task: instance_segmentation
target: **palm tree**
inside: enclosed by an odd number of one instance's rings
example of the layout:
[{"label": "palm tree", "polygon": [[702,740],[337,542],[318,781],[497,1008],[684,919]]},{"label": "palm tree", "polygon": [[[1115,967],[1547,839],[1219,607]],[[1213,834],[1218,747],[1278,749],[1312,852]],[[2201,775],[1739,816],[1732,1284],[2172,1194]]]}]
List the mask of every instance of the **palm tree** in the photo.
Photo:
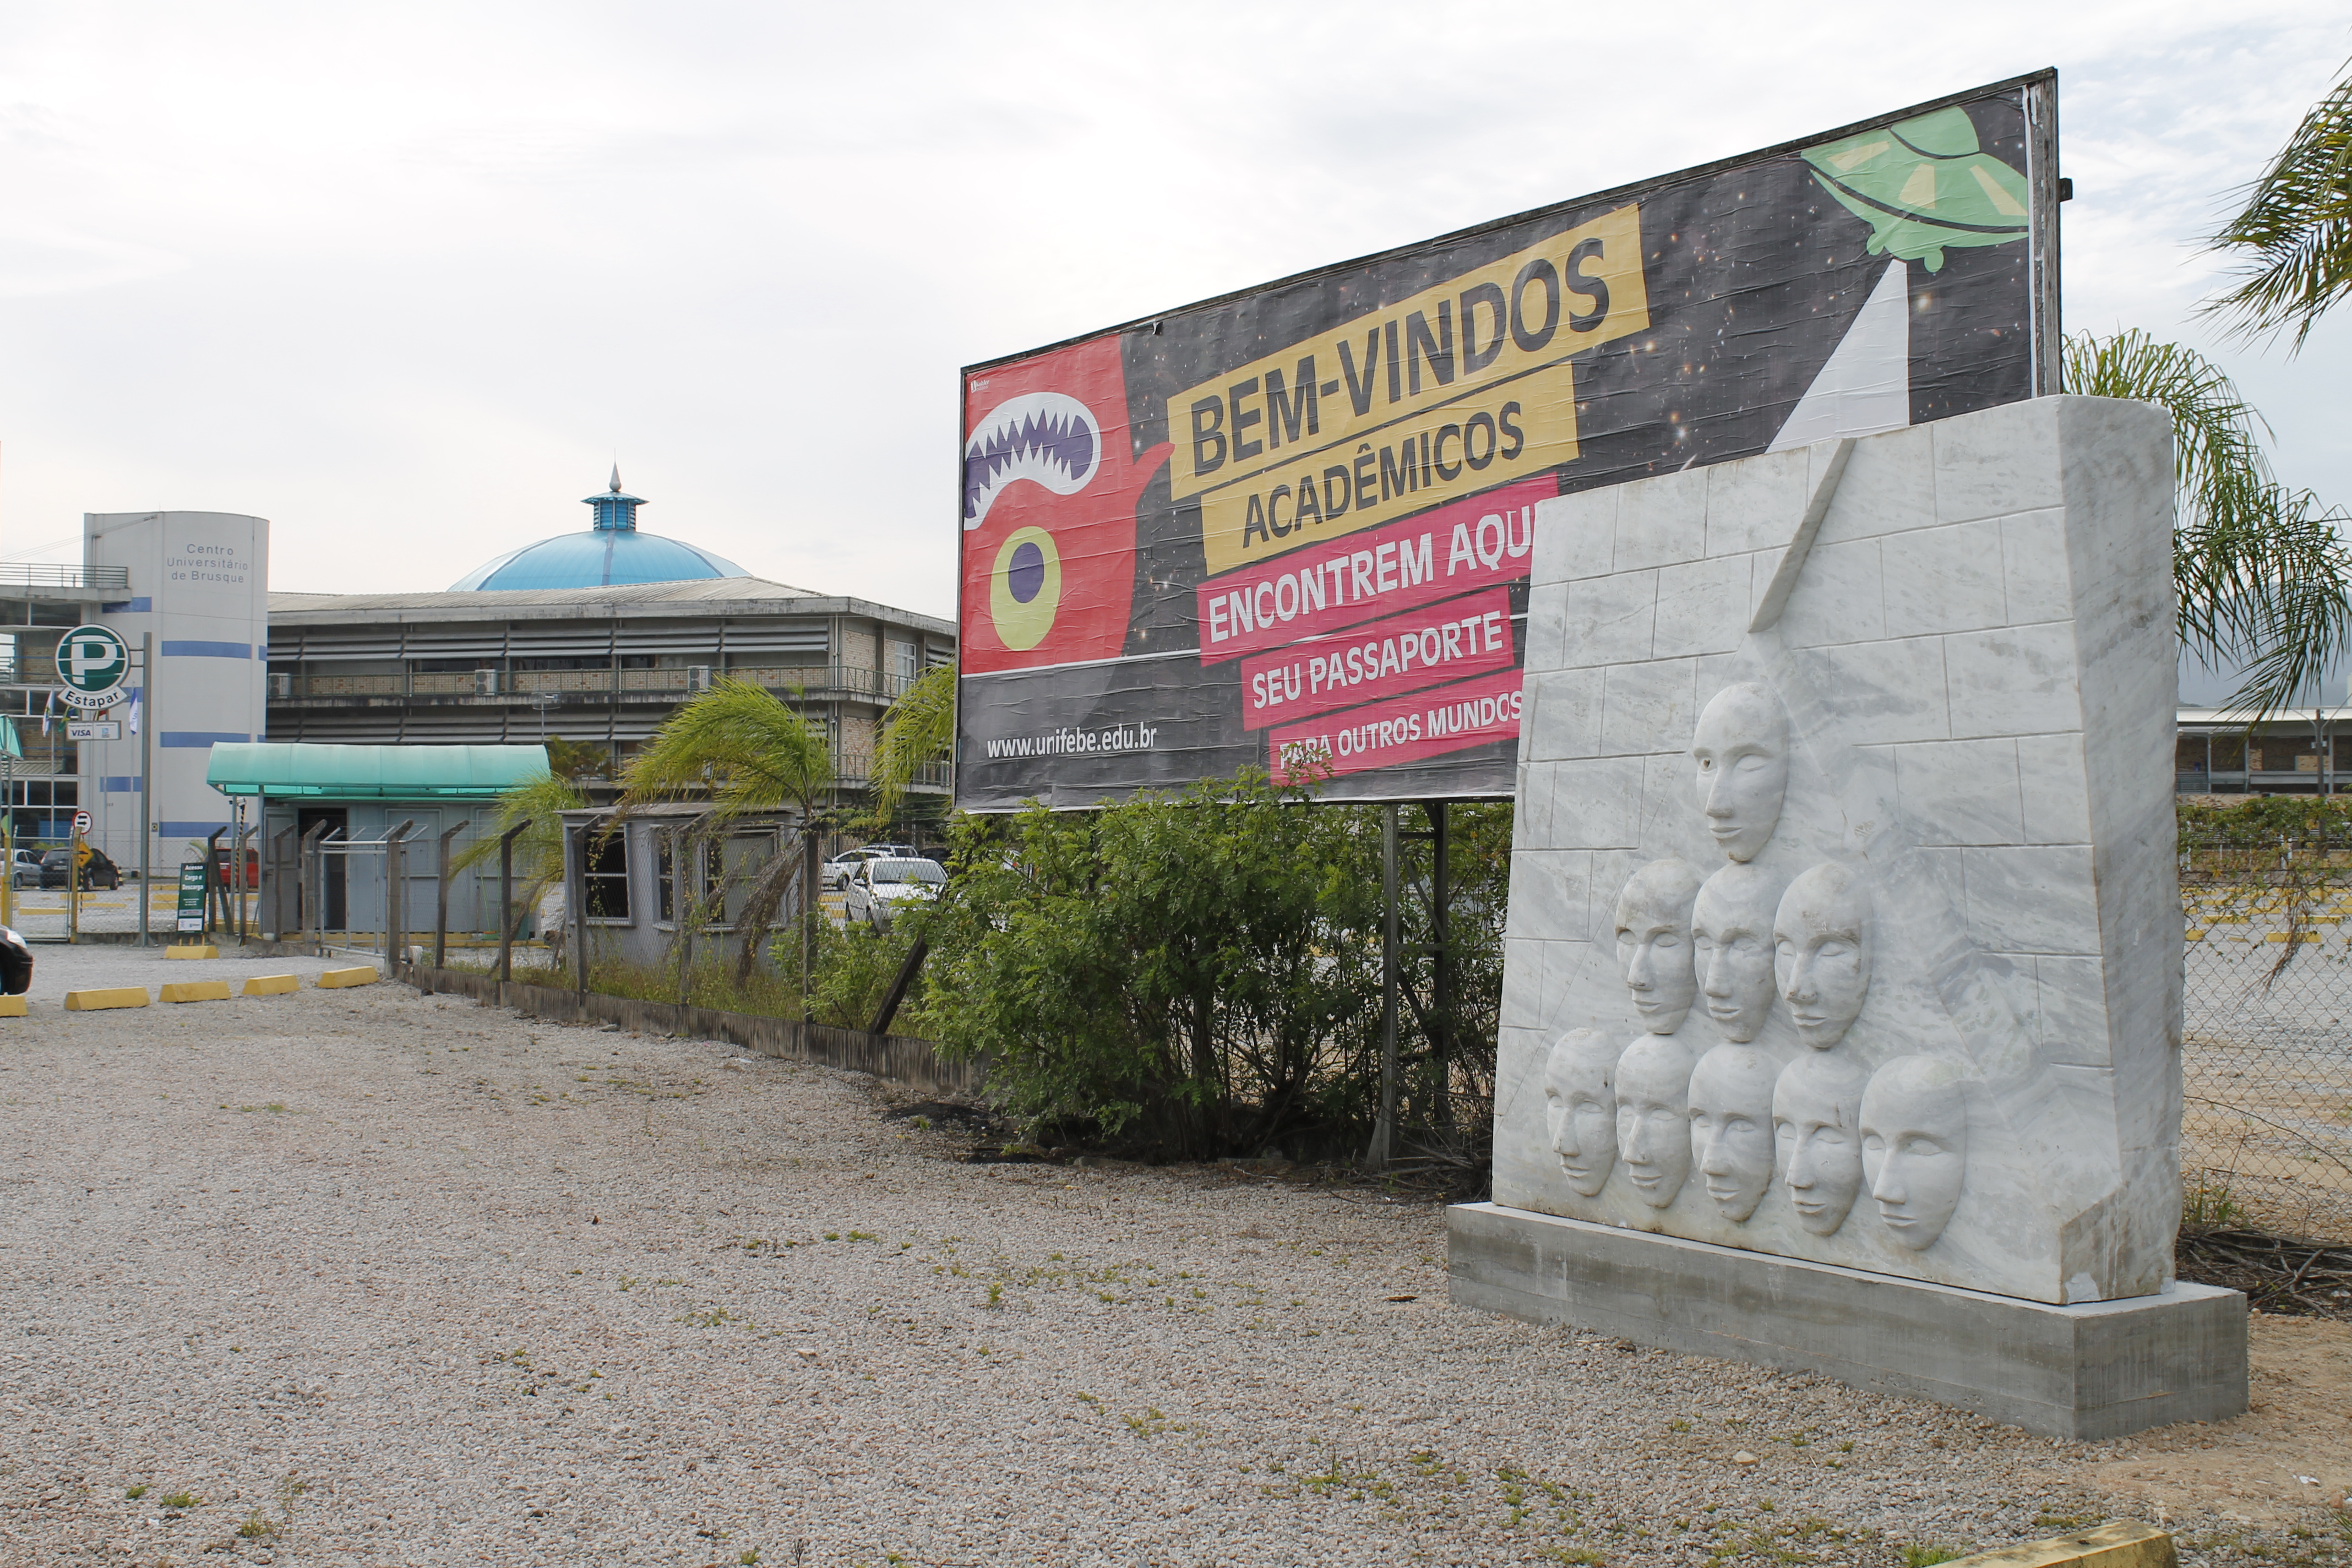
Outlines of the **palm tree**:
[{"label": "palm tree", "polygon": [[814,820],[836,783],[834,763],[823,730],[760,685],[723,677],[707,691],[677,710],[623,772],[622,814],[656,800],[709,795],[711,807],[708,821],[714,831],[746,815],[798,808],[804,826],[803,857],[778,854],[759,870],[738,921],[745,936],[736,974],[739,985],[749,979],[762,937],[797,869],[803,873],[803,978],[805,985],[814,941]]},{"label": "palm tree", "polygon": [[924,672],[901,694],[887,714],[873,768],[877,820],[886,823],[894,816],[906,793],[925,766],[950,753],[953,744],[956,705],[956,667],[941,664]]},{"label": "palm tree", "polygon": [[2131,331],[2110,337],[2070,335],[2064,349],[2063,384],[2072,393],[2147,401],[2164,408],[2173,420],[2178,503],[2173,558],[2180,635],[2185,645],[2216,668],[2241,664],[2247,672],[2231,705],[2250,711],[2254,723],[2293,704],[2352,643],[2352,563],[2336,529],[2349,518],[2339,509],[2323,508],[2310,490],[2291,490],[2273,479],[2255,428],[2263,423],[2223,371],[2192,350]]},{"label": "palm tree", "polygon": [[[454,868],[465,869],[495,855],[502,835],[520,823],[530,824],[514,841],[513,853],[524,886],[516,906],[525,911],[534,909],[549,889],[562,883],[564,857],[561,812],[582,808],[588,803],[572,782],[551,772],[510,788],[499,796],[497,831],[475,839],[453,862]],[[566,921],[576,918],[578,911],[565,910]]]},{"label": "palm tree", "polygon": [[2214,247],[2252,258],[2236,272],[2237,283],[2202,307],[2206,312],[2227,321],[2241,337],[2264,336],[2293,329],[2290,352],[2299,351],[2320,315],[2352,291],[2352,76],[2347,76],[2308,112],[2269,169],[2249,188],[2247,205],[2213,239]]}]

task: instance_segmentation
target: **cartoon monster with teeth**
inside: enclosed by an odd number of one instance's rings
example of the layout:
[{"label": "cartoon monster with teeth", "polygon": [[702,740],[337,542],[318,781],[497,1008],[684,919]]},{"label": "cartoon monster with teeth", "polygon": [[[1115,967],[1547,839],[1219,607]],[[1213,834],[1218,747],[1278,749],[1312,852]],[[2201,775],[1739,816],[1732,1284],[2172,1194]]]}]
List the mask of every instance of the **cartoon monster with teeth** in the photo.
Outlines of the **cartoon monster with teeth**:
[{"label": "cartoon monster with teeth", "polygon": [[1167,456],[1167,446],[1134,454],[1118,338],[1109,334],[1029,360],[977,373],[966,384],[961,665],[970,674],[1117,658],[1127,637],[1133,590],[1137,505],[1145,483]]}]

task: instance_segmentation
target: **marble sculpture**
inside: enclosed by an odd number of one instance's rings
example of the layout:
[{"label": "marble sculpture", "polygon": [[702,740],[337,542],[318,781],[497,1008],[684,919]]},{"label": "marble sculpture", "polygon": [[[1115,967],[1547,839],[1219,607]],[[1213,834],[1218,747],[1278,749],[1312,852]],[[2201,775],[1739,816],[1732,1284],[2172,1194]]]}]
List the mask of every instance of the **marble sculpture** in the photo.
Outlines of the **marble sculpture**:
[{"label": "marble sculpture", "polygon": [[2169,1280],[2177,1168],[2179,930],[2171,862],[2168,519],[2148,498],[2169,491],[2158,416],[2139,405],[2064,397],[1565,497],[1538,507],[1497,1107],[1497,1204],[2053,1302],[2149,1294]]}]

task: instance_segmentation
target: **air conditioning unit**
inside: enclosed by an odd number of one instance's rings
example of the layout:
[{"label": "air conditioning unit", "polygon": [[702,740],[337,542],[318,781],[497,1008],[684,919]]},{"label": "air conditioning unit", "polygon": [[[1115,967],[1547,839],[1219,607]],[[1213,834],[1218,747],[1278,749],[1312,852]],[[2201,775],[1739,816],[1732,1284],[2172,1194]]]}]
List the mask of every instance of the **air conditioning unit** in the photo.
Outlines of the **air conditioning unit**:
[{"label": "air conditioning unit", "polygon": [[268,696],[274,700],[290,699],[293,694],[293,675],[289,673],[271,673],[268,678]]},{"label": "air conditioning unit", "polygon": [[695,694],[709,691],[712,686],[712,666],[688,666],[688,689]]},{"label": "air conditioning unit", "polygon": [[500,690],[501,671],[495,668],[478,668],[474,672],[476,694],[487,696],[498,694]]}]

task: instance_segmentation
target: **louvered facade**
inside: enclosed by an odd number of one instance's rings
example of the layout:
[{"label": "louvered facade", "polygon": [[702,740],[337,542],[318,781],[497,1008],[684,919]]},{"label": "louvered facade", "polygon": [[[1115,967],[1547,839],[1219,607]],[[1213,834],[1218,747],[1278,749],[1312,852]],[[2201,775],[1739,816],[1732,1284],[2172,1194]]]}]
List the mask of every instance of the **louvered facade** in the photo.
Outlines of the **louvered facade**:
[{"label": "louvered facade", "polygon": [[950,622],[856,599],[824,596],[753,578],[736,577],[579,590],[478,590],[412,595],[270,595],[268,740],[356,743],[527,743],[552,736],[608,747],[616,764],[646,741],[680,703],[724,675],[766,686],[825,724],[845,781],[861,781],[869,766],[880,714],[920,671],[955,657]]}]

